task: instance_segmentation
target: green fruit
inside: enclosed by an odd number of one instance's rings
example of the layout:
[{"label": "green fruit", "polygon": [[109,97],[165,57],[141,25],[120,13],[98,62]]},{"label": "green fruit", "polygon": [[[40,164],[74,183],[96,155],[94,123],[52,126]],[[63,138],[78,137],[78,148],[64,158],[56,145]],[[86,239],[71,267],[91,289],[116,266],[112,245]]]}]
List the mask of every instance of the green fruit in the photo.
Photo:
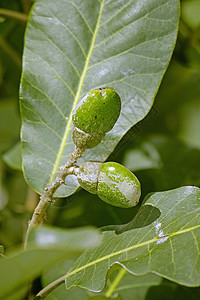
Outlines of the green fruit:
[{"label": "green fruit", "polygon": [[92,148],[100,143],[103,138],[107,132],[111,130],[115,124],[120,114],[121,106],[121,101],[119,95],[115,91],[115,90],[109,87],[106,87],[93,90],[90,92],[83,98],[81,100],[74,110],[72,118],[74,127],[73,132],[73,140],[76,145],[81,148]]},{"label": "green fruit", "polygon": [[97,194],[97,185],[99,173],[102,163],[98,162],[84,162],[80,167],[77,176],[78,181],[82,188],[83,188],[93,194]]},{"label": "green fruit", "polygon": [[94,194],[96,194],[103,200],[111,205],[126,208],[135,206],[138,202],[141,194],[141,190],[140,183],[135,175],[123,166],[117,163],[113,162],[102,163],[96,162],[84,162],[80,167],[77,176],[77,178],[81,187]]}]

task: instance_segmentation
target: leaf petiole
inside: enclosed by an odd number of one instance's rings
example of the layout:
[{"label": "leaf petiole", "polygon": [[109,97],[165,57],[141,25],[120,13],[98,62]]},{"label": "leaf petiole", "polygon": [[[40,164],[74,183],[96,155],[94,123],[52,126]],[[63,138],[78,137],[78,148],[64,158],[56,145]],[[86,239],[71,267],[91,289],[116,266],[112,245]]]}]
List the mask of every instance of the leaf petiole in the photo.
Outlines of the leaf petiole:
[{"label": "leaf petiole", "polygon": [[126,273],[127,272],[125,268],[121,268],[118,273],[117,275],[109,287],[106,293],[105,294],[105,295],[108,299],[115,291],[115,290],[119,283]]},{"label": "leaf petiole", "polygon": [[0,15],[3,16],[17,20],[23,22],[27,22],[28,16],[25,14],[17,11],[6,9],[0,8]]}]

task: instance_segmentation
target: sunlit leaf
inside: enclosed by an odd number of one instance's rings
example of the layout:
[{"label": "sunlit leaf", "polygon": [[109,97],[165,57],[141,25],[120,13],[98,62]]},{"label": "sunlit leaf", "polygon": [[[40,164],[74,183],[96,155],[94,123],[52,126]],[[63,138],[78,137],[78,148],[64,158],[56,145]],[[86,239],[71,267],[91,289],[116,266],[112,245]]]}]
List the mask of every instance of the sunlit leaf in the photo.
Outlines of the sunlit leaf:
[{"label": "sunlit leaf", "polygon": [[98,291],[104,288],[107,273],[111,266],[116,264],[120,264],[126,268],[129,272],[135,275],[140,275],[152,272],[167,278],[182,285],[191,286],[196,286],[200,285],[200,218],[200,190],[196,187],[183,187],[171,191],[156,193],[148,195],[135,218],[131,222],[126,225],[116,226],[110,226],[103,234],[103,241],[99,247],[91,253],[90,251],[86,252],[80,257],[66,276],[66,287],[78,286],[86,288],[93,291]]}]

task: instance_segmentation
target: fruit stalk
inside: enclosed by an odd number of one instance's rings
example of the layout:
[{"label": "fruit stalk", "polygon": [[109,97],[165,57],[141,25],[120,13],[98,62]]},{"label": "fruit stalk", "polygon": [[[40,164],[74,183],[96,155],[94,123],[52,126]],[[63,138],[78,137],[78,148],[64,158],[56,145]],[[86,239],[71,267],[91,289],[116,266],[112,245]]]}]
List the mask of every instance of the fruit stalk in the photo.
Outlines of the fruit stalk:
[{"label": "fruit stalk", "polygon": [[71,174],[75,174],[76,165],[77,159],[81,157],[84,150],[85,149],[76,147],[75,148],[74,152],[70,155],[70,159],[60,168],[60,172],[59,173],[53,182],[45,188],[44,194],[40,197],[40,200],[33,214],[32,218],[29,222],[28,227],[26,234],[25,241],[25,248],[26,248],[30,231],[36,226],[40,224],[44,221],[46,214],[46,210],[49,205],[54,203],[53,196],[57,189],[65,182],[65,178],[69,175]]}]

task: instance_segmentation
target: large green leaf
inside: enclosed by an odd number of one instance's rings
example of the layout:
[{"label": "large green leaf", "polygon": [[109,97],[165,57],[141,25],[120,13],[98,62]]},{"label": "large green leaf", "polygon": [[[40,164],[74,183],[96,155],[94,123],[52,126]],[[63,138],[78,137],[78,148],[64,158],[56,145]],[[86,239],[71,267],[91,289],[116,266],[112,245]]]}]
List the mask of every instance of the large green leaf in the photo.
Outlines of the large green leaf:
[{"label": "large green leaf", "polygon": [[[99,145],[95,149],[87,150],[83,156],[82,160],[105,160],[128,129],[145,116],[151,107],[156,93],[171,56],[174,47],[178,26],[179,0],[152,0],[148,1],[140,0],[118,1],[102,0],[56,0],[38,0],[35,5],[30,15],[26,33],[21,91],[22,133],[23,151],[23,164],[26,180],[36,192],[43,193],[45,185],[53,181],[60,167],[68,158],[74,147],[71,136],[72,132],[72,112],[81,97],[94,88],[101,86],[110,86],[116,89],[122,99],[122,112],[117,124]],[[72,176],[67,178],[66,185],[61,186],[56,193],[57,196],[66,196],[72,194],[78,187],[77,180]]]},{"label": "large green leaf", "polygon": [[[141,276],[135,276],[127,272],[125,274],[113,291],[113,295],[119,295],[125,300],[161,300],[159,299],[168,300],[172,300],[176,299],[185,300],[191,299],[192,300],[198,300],[200,295],[200,288],[191,288],[179,285],[175,283],[162,278],[154,274],[149,274]],[[76,287],[66,291],[66,290],[63,284],[49,294],[46,298],[48,300],[62,299],[85,300],[89,300],[88,295],[95,296],[96,293],[93,293],[87,290]],[[70,268],[74,260],[67,260],[69,261],[59,263],[55,268],[55,266],[50,270],[44,274],[43,279],[43,287],[49,284],[66,273],[66,269]],[[121,266],[110,276],[108,276],[107,285],[104,289],[100,294],[101,296],[105,294],[107,290],[115,281],[119,273],[119,269],[121,269]]]},{"label": "large green leaf", "polygon": [[99,247],[93,252],[86,252],[80,257],[66,276],[66,284],[67,288],[77,285],[94,291],[98,291],[104,287],[107,273],[111,265],[120,264],[130,272],[135,275],[140,275],[152,272],[160,275],[178,283],[189,286],[196,286],[200,285],[200,220],[200,190],[196,187],[183,187],[174,190],[152,194],[148,195],[135,218],[131,222],[126,225],[116,226],[108,228],[103,234],[103,241]]},{"label": "large green leaf", "polygon": [[85,249],[97,246],[100,240],[98,233],[95,229],[89,228],[85,228],[69,230],[42,227],[32,232],[30,237],[31,241],[29,248],[24,251],[15,252],[10,256],[0,259],[0,299],[6,299],[14,295],[16,290],[26,287],[28,285],[29,281],[35,278],[39,275],[46,269],[50,267],[56,263],[65,259],[74,257],[81,253]]}]

